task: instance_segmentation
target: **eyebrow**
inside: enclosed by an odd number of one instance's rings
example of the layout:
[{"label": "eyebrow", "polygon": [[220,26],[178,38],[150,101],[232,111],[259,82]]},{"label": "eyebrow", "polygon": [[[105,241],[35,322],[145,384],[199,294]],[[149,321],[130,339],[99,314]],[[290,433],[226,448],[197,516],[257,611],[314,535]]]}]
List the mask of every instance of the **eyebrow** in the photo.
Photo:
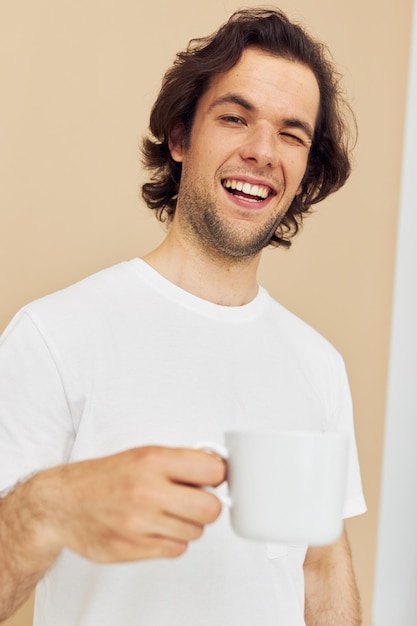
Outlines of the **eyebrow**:
[{"label": "eyebrow", "polygon": [[[233,94],[227,94],[216,99],[210,106],[208,110],[209,112],[215,108],[224,104],[235,104],[252,113],[254,113],[258,111],[257,107],[240,95],[231,93]],[[297,128],[303,131],[307,136],[312,143],[314,136],[314,130],[310,124],[297,118],[287,118],[283,120],[283,126],[291,128]]]},{"label": "eyebrow", "polygon": [[210,111],[218,106],[225,104],[235,104],[245,109],[250,112],[256,112],[257,108],[251,103],[243,97],[237,94],[227,94],[223,96],[216,99],[209,107],[208,111]]}]

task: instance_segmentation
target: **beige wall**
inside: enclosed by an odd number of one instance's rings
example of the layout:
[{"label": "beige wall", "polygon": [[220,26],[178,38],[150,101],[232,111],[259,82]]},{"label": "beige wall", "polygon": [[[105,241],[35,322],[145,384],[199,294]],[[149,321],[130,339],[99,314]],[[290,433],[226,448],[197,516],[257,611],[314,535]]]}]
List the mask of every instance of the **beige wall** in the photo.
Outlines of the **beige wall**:
[{"label": "beige wall", "polygon": [[[146,128],[148,112],[164,69],[188,39],[211,31],[242,3],[235,0],[178,0],[144,4],[143,0],[1,0],[0,13],[0,328],[4,327],[16,309],[29,300],[66,285],[102,267],[144,253],[161,239],[163,231],[142,206],[136,193],[140,178],[138,142]],[[274,296],[326,335],[345,356],[353,392],[358,443],[369,513],[348,522],[364,611],[364,626],[370,626],[375,557],[396,230],[412,0],[314,0],[284,0],[279,5],[295,18],[303,20],[314,34],[328,42],[342,74],[358,118],[360,132],[354,173],[348,185],[307,220],[304,230],[291,251],[266,251],[260,278]],[[20,626],[30,625],[30,604],[6,624]],[[247,7],[258,3],[246,0]]]}]

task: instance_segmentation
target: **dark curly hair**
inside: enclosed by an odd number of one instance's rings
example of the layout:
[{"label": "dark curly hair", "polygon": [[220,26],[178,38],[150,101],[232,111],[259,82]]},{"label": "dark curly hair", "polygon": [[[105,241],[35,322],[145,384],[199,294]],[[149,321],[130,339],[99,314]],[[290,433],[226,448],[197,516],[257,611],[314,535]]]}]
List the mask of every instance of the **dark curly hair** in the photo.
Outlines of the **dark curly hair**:
[{"label": "dark curly hair", "polygon": [[336,71],[325,46],[311,38],[300,25],[291,22],[279,9],[252,8],[237,11],[213,34],[207,37],[191,40],[186,50],[178,54],[173,65],[165,74],[160,92],[151,112],[149,128],[152,136],[144,138],[142,149],[144,166],[152,172],[151,180],[142,186],[142,196],[149,208],[155,210],[159,221],[171,221],[175,212],[182,167],[172,159],[168,144],[171,131],[179,121],[183,124],[187,139],[190,134],[198,101],[209,87],[213,76],[231,69],[239,60],[244,49],[252,47],[309,67],[315,75],[320,90],[320,107],[314,136],[302,185],[302,192],[293,201],[270,241],[272,245],[290,247],[290,239],[297,233],[302,223],[303,216],[312,206],[340,188],[346,181],[350,173],[350,128],[349,119],[354,121],[354,117],[340,89],[339,82],[340,76]]}]

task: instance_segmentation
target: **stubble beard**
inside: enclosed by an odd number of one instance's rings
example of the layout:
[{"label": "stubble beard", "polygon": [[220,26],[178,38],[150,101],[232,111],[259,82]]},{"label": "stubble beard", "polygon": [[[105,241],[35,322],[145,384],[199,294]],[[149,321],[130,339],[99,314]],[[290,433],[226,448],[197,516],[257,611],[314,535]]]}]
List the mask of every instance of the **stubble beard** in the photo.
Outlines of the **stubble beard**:
[{"label": "stubble beard", "polygon": [[180,218],[184,233],[207,254],[228,261],[241,262],[252,259],[258,255],[270,242],[285,214],[288,207],[285,207],[281,215],[272,215],[268,221],[258,224],[242,223],[241,227],[237,224],[233,225],[218,213],[215,202],[208,193],[204,193],[196,186],[183,181],[178,199],[181,207],[181,214]]}]

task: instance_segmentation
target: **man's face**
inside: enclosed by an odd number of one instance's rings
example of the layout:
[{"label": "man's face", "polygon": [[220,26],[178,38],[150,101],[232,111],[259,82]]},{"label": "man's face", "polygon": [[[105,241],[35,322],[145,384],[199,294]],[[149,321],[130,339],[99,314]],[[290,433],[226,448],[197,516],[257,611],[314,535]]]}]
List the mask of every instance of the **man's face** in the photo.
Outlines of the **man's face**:
[{"label": "man's face", "polygon": [[245,50],[239,62],[230,70],[216,76],[198,103],[190,138],[186,141],[180,128],[172,134],[170,147],[172,157],[182,164],[182,174],[176,211],[173,224],[191,242],[220,257],[241,258],[256,256],[268,243],[295,196],[301,192],[301,182],[305,172],[319,107],[319,88],[312,71],[303,65],[251,48]]}]

